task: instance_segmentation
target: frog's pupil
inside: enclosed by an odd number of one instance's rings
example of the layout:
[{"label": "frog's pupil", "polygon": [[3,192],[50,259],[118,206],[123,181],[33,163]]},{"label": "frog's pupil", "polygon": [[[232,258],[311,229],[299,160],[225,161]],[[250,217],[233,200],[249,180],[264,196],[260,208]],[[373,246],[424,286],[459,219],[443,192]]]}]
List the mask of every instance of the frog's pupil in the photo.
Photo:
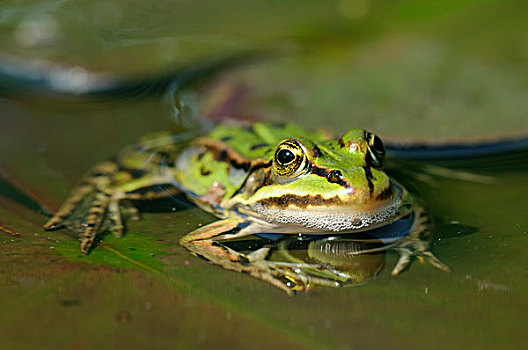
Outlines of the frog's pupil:
[{"label": "frog's pupil", "polygon": [[281,149],[277,154],[276,158],[279,163],[283,165],[286,165],[290,163],[295,159],[295,155],[289,150],[285,149]]}]

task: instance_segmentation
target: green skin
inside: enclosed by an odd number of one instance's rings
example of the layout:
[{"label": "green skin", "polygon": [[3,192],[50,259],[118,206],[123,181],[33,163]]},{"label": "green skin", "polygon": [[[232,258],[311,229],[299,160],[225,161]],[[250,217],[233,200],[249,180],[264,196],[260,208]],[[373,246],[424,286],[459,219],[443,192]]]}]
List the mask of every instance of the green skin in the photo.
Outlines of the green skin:
[{"label": "green skin", "polygon": [[116,161],[102,163],[92,169],[58,211],[45,225],[46,230],[66,226],[78,234],[82,253],[88,253],[97,235],[106,231],[123,235],[123,218],[137,218],[137,211],[131,201],[157,198],[181,192],[203,209],[217,216],[220,220],[199,228],[183,237],[180,243],[192,253],[227,269],[248,273],[290,293],[308,290],[315,285],[337,286],[349,279],[326,265],[268,261],[269,248],[262,248],[247,255],[230,248],[220,242],[254,234],[267,233],[333,235],[369,231],[413,214],[414,222],[408,235],[390,245],[351,253],[357,255],[391,248],[400,252],[400,258],[392,274],[398,274],[410,263],[412,255],[421,257],[439,269],[448,270],[429,250],[427,216],[402,186],[391,180],[382,169],[383,145],[376,136],[361,129],[352,129],[336,140],[330,139],[322,132],[309,132],[294,124],[274,124],[256,123],[249,127],[234,125],[218,126],[206,136],[198,138],[186,145],[163,133],[147,136],[137,145],[123,151]]}]

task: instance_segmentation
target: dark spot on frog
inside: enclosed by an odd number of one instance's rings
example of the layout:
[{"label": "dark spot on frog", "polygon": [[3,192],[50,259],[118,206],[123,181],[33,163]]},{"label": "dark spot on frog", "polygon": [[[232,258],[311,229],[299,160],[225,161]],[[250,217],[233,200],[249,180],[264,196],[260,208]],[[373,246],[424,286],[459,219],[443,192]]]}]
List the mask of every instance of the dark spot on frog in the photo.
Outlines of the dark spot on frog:
[{"label": "dark spot on frog", "polygon": [[229,156],[228,157],[228,152],[225,150],[220,150],[219,155],[219,160],[223,162],[227,160]]},{"label": "dark spot on frog", "polygon": [[392,197],[392,192],[393,194],[392,188],[393,187],[389,186],[386,188],[380,193],[378,195],[376,198],[376,200],[383,200],[388,199]]},{"label": "dark spot on frog", "polygon": [[121,169],[121,171],[124,171],[130,175],[131,177],[135,179],[143,176],[148,173],[147,172],[146,170],[136,169]]},{"label": "dark spot on frog", "polygon": [[197,160],[200,161],[201,161],[201,160],[207,152],[205,151],[201,152],[197,155]]},{"label": "dark spot on frog", "polygon": [[[250,159],[245,158],[232,149],[221,144],[219,145],[213,142],[209,144],[206,143],[207,152],[211,152],[212,156],[216,161],[228,163],[236,169],[242,169],[248,171],[252,165],[254,166],[259,163],[257,159],[254,162]],[[257,163],[253,165],[252,163]]]},{"label": "dark spot on frog", "polygon": [[247,266],[251,265],[251,264],[250,260],[246,257],[242,255],[241,255],[237,257],[232,257],[234,258],[230,259],[231,261],[231,262],[240,264],[243,266]]},{"label": "dark spot on frog", "polygon": [[250,260],[246,257],[241,255],[240,257],[239,255],[239,263],[244,266],[247,266],[251,264]]},{"label": "dark spot on frog", "polygon": [[314,145],[313,148],[313,157],[315,158],[319,158],[321,156],[321,152],[320,148],[316,145]]},{"label": "dark spot on frog", "polygon": [[223,137],[220,139],[222,142],[226,142],[231,140],[234,138],[231,136],[227,136]]},{"label": "dark spot on frog", "polygon": [[337,170],[332,170],[327,176],[328,181],[332,183],[339,183],[341,180],[342,182],[342,175],[341,171]]},{"label": "dark spot on frog", "polygon": [[327,145],[327,148],[332,152],[338,152],[338,148],[337,150],[335,143],[331,143]]},{"label": "dark spot on frog", "polygon": [[323,168],[321,168],[312,163],[310,163],[310,172],[313,174],[323,177],[327,178],[328,182],[335,183],[345,188],[350,188],[350,184],[344,179],[340,170],[333,170],[331,171],[327,169]]},{"label": "dark spot on frog", "polygon": [[374,179],[375,179],[373,175],[372,174],[371,168],[368,166],[364,166],[366,167],[363,167],[368,184],[369,190],[371,196],[374,190],[374,185],[372,181]]},{"label": "dark spot on frog", "polygon": [[269,144],[267,143],[259,143],[261,144],[256,144],[251,146],[250,149],[252,150],[256,150],[260,148],[267,147],[269,147]]},{"label": "dark spot on frog", "polygon": [[312,163],[309,163],[309,171],[314,174],[322,177],[326,177],[328,174],[328,170],[323,168],[321,168]]},{"label": "dark spot on frog", "polygon": [[202,176],[206,176],[211,174],[211,170],[209,169],[204,168],[206,167],[201,167],[200,169],[200,173]]}]

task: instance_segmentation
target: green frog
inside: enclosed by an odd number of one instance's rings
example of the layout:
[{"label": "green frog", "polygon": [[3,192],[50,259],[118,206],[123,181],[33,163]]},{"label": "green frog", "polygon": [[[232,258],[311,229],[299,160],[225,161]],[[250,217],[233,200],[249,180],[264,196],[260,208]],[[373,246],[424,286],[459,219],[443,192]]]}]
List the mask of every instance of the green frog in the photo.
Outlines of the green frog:
[{"label": "green frog", "polygon": [[308,264],[297,261],[286,262],[268,260],[269,246],[245,254],[230,247],[226,242],[251,235],[267,234],[333,237],[343,235],[354,237],[385,227],[403,219],[411,220],[411,227],[405,236],[377,248],[355,251],[349,254],[360,254],[389,249],[396,249],[401,256],[391,273],[398,275],[415,256],[446,272],[449,268],[431,253],[427,214],[408,191],[383,171],[385,146],[377,135],[362,129],[352,129],[335,139],[321,131],[309,131],[294,123],[255,123],[251,125],[219,125],[207,135],[185,142],[167,133],[150,134],[134,146],[126,149],[114,160],[101,163],[89,171],[71,195],[44,227],[51,230],[65,225],[78,234],[82,254],[88,254],[97,235],[109,231],[121,237],[124,230],[124,218],[137,218],[138,213],[134,205],[134,200],[148,200],[182,193],[199,207],[217,217],[217,221],[196,229],[181,238],[180,244],[192,253],[224,268],[250,274],[290,293],[304,291],[316,285],[338,286],[339,273],[326,264]]}]

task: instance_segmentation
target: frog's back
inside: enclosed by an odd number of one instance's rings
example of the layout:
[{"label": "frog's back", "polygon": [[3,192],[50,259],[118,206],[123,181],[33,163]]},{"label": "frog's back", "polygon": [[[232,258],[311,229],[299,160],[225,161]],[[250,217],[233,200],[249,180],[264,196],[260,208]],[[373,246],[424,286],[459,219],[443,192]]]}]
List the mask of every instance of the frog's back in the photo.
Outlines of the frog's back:
[{"label": "frog's back", "polygon": [[326,135],[321,131],[308,131],[297,124],[293,123],[256,123],[247,126],[233,125],[222,125],[215,128],[208,136],[209,139],[218,141],[224,143],[231,149],[235,151],[242,156],[251,159],[262,158],[271,159],[277,145],[286,138],[308,138],[315,142],[319,142],[326,139]]},{"label": "frog's back", "polygon": [[270,162],[276,147],[283,139],[291,137],[307,137],[317,142],[324,140],[325,136],[322,132],[309,132],[294,123],[282,123],[278,124],[266,123],[255,123],[250,126],[232,125],[221,125],[212,130],[208,135],[198,138],[182,151],[176,161],[173,173],[175,185],[183,191],[192,199],[208,203],[213,206],[219,204],[222,199],[228,198],[235,194],[247,177],[249,170],[256,164],[265,164]]}]

